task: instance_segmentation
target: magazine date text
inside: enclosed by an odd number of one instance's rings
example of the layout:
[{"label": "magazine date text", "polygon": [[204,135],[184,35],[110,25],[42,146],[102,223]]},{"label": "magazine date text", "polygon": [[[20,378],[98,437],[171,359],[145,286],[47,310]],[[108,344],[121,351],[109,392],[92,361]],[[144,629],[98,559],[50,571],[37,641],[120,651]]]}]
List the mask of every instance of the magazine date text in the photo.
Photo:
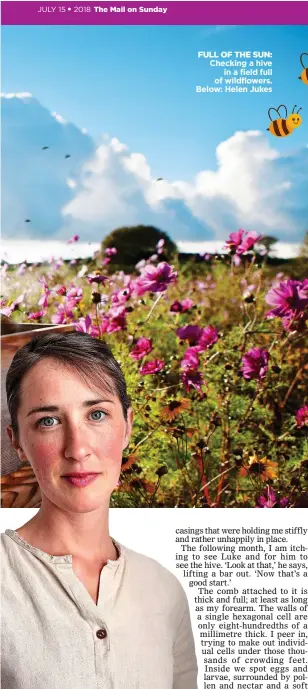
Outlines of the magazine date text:
[{"label": "magazine date text", "polygon": [[79,13],[91,13],[92,11],[95,13],[123,13],[127,12],[154,13],[166,14],[169,8],[160,6],[146,7],[141,5],[137,7],[128,7],[125,5],[92,6],[83,5],[61,6],[44,5],[38,7],[37,12],[40,13],[58,13],[56,12],[64,13],[68,12]]}]

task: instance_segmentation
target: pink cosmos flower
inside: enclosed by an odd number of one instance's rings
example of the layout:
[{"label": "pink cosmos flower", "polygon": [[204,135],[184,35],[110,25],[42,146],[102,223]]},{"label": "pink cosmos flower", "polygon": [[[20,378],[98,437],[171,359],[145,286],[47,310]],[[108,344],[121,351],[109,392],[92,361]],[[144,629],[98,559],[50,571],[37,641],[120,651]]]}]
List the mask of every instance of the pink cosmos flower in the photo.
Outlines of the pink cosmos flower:
[{"label": "pink cosmos flower", "polygon": [[236,250],[240,245],[241,243],[244,232],[244,229],[239,229],[238,231],[230,233],[229,237],[225,244],[224,248],[228,248],[232,251]]},{"label": "pink cosmos flower", "polygon": [[94,283],[101,284],[108,280],[108,278],[107,277],[100,274],[93,273],[86,276],[89,283],[92,284],[94,281]]},{"label": "pink cosmos flower", "polygon": [[194,304],[192,300],[190,299],[184,299],[181,301],[175,300],[172,304],[170,308],[171,313],[172,312],[177,312],[182,313],[192,308]]},{"label": "pink cosmos flower", "polygon": [[156,359],[151,361],[147,362],[141,367],[140,372],[141,375],[151,375],[159,372],[163,369],[165,365],[165,361],[158,359]]},{"label": "pink cosmos flower", "polygon": [[40,279],[37,280],[43,285],[42,290],[43,290],[43,294],[41,298],[38,302],[38,305],[43,307],[44,308],[48,307],[48,297],[50,293],[50,289],[48,287],[46,280],[44,276]]},{"label": "pink cosmos flower", "polygon": [[211,325],[203,328],[197,342],[197,347],[200,353],[211,347],[217,342],[219,337],[217,329]]},{"label": "pink cosmos flower", "polygon": [[26,263],[22,263],[19,267],[16,272],[16,274],[21,275],[23,275],[25,273],[26,269]]},{"label": "pink cosmos flower", "polygon": [[66,286],[64,285],[62,285],[56,288],[55,289],[56,293],[61,296],[64,295],[66,295]]},{"label": "pink cosmos flower", "polygon": [[5,307],[1,309],[1,314],[6,315],[4,316],[10,317],[11,315],[19,306],[24,300],[25,294],[23,293],[12,302],[10,306]]},{"label": "pink cosmos flower", "polygon": [[157,266],[151,265],[146,265],[139,278],[136,279],[134,283],[134,290],[137,295],[142,295],[148,291],[156,293],[159,292],[163,292],[167,289],[168,285],[174,282],[177,278],[177,274],[169,264],[165,262],[161,262]]},{"label": "pink cosmos flower", "polygon": [[105,251],[106,256],[108,256],[109,257],[117,254],[117,249],[114,247],[110,247],[112,248],[106,248]]},{"label": "pink cosmos flower", "polygon": [[202,333],[202,329],[198,326],[194,325],[187,325],[177,329],[176,333],[178,337],[182,340],[189,340],[190,343],[197,343],[198,339],[200,338]]},{"label": "pink cosmos flower", "polygon": [[49,290],[47,293],[46,290],[43,294],[43,295],[39,301],[38,300],[38,305],[42,306],[44,308],[48,307],[48,298]]},{"label": "pink cosmos flower", "polygon": [[57,324],[59,325],[68,323],[68,319],[72,317],[73,317],[73,315],[72,311],[66,309],[64,305],[60,304],[56,313],[52,315],[51,320],[53,324]]},{"label": "pink cosmos flower", "polygon": [[182,360],[181,361],[181,368],[186,371],[190,369],[194,369],[198,368],[199,364],[198,348],[196,347],[191,347],[186,350],[186,351]]},{"label": "pink cosmos flower", "polygon": [[27,316],[30,321],[33,320],[38,320],[44,316],[46,314],[46,310],[42,310],[40,311],[32,312],[27,314]]},{"label": "pink cosmos flower", "polygon": [[163,248],[165,243],[165,239],[161,238],[156,245],[157,253],[159,254],[163,253]]},{"label": "pink cosmos flower", "polygon": [[125,303],[131,296],[134,288],[133,283],[130,277],[129,276],[125,276],[125,285],[122,289],[118,290],[115,291],[112,295],[111,300],[112,304],[117,305],[121,305]]},{"label": "pink cosmos flower", "polygon": [[103,317],[102,328],[103,332],[110,333],[125,329],[127,324],[126,321],[126,309],[122,305],[118,307],[112,307],[108,312],[104,318]]},{"label": "pink cosmos flower", "polygon": [[78,320],[79,321],[74,323],[75,327],[75,330],[87,333],[93,337],[99,337],[99,330],[97,326],[93,325],[91,317],[88,314],[86,317],[82,317]]},{"label": "pink cosmos flower", "polygon": [[182,374],[181,378],[185,388],[188,392],[191,388],[196,388],[194,389],[200,390],[202,385],[204,384],[204,380],[201,372],[195,369],[186,369]]},{"label": "pink cosmos flower", "polygon": [[262,495],[257,500],[256,508],[272,508],[276,506],[282,508],[286,508],[288,505],[288,498],[277,498],[275,492],[271,486],[267,486],[264,490]]},{"label": "pink cosmos flower", "polygon": [[142,338],[139,338],[132,351],[130,355],[134,360],[138,360],[141,359],[152,351],[153,347],[150,339],[144,337],[140,337]]},{"label": "pink cosmos flower", "polygon": [[82,288],[71,287],[67,292],[65,301],[65,305],[68,310],[72,309],[82,300],[83,292]]},{"label": "pink cosmos flower", "polygon": [[72,236],[67,242],[69,244],[76,242],[79,240],[79,236],[76,234]]},{"label": "pink cosmos flower", "polygon": [[145,259],[141,259],[135,266],[137,269],[138,270],[141,272],[142,270],[146,265],[146,261]]},{"label": "pink cosmos flower", "polygon": [[268,367],[269,353],[267,350],[259,348],[251,348],[242,358],[242,369],[243,377],[248,380],[255,379],[262,380],[265,376],[267,372]]},{"label": "pink cosmos flower", "polygon": [[258,235],[257,232],[252,231],[248,231],[242,239],[241,244],[237,247],[236,252],[239,255],[243,254],[247,252],[253,248],[255,244],[256,243],[261,239],[262,235]]},{"label": "pink cosmos flower", "polygon": [[237,255],[241,255],[247,252],[255,246],[253,245],[260,240],[262,236],[253,231],[244,232],[242,228],[236,232],[232,232],[229,237],[225,244],[224,248],[228,248],[232,253],[236,253]]},{"label": "pink cosmos flower", "polygon": [[296,413],[296,424],[298,428],[301,428],[305,426],[308,426],[308,405],[305,405],[305,406],[299,409]]},{"label": "pink cosmos flower", "polygon": [[80,301],[82,298],[83,292],[82,288],[75,287],[73,286],[74,287],[70,287],[66,295],[68,299],[74,299]]},{"label": "pink cosmos flower", "polygon": [[304,311],[308,304],[308,280],[301,281],[297,280],[288,279],[279,283],[279,286],[273,287],[271,288],[265,297],[266,303],[274,307],[271,311],[267,312],[266,317],[284,317],[291,318],[292,316]]},{"label": "pink cosmos flower", "polygon": [[102,261],[102,265],[105,265],[111,262],[111,258],[109,257],[105,257]]},{"label": "pink cosmos flower", "polygon": [[200,326],[188,325],[182,327],[177,330],[177,334],[180,339],[184,340],[188,339],[190,343],[194,344],[200,353],[213,346],[217,342],[218,338],[218,330],[211,325],[204,328],[198,327]]}]

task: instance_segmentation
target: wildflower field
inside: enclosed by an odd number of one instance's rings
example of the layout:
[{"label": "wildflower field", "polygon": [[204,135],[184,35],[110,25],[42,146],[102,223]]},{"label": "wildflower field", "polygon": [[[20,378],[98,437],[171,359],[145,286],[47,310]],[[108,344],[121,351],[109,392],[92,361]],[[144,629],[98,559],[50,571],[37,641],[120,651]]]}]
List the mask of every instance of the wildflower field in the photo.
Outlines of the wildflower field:
[{"label": "wildflower field", "polygon": [[257,233],[240,231],[231,233],[226,245],[229,253],[224,257],[207,255],[180,265],[177,254],[167,260],[164,256],[164,239],[157,243],[157,253],[125,272],[117,263],[117,250],[109,247],[104,254],[97,252],[92,259],[66,262],[52,258],[45,264],[2,266],[2,315],[13,322],[73,324],[75,328],[106,340],[122,367],[134,411],[134,428],[129,447],[124,452],[121,479],[110,504],[115,507],[291,508],[308,506],[308,429],[307,357],[308,279],[302,274],[295,276],[291,264],[278,271],[264,261],[259,262],[255,250]]}]

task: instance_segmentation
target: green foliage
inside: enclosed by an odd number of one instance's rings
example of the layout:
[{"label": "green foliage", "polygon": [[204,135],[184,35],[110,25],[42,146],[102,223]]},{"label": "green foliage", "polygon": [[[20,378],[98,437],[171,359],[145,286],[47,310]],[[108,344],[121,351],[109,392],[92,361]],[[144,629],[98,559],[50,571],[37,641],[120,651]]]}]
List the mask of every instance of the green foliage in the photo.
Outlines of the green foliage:
[{"label": "green foliage", "polygon": [[[127,325],[101,334],[111,347],[124,372],[134,412],[134,425],[129,447],[125,450],[120,484],[112,495],[111,504],[116,507],[254,507],[266,487],[273,489],[277,498],[288,498],[288,507],[298,506],[308,488],[308,447],[305,429],[296,423],[296,411],[307,404],[307,342],[304,329],[290,333],[285,330],[280,318],[268,319],[265,297],[280,269],[267,266],[260,268],[249,261],[236,268],[218,259],[209,264],[191,261],[182,266],[175,255],[172,264],[179,276],[162,294],[147,292],[141,296],[131,295],[125,303]],[[37,322],[48,323],[67,303],[66,296],[58,293],[60,285],[82,289],[82,298],[67,313],[64,322],[77,324],[90,315],[93,327],[106,322],[115,290],[123,290],[123,275],[115,271],[104,285],[89,284],[85,275],[78,278],[79,266],[62,265],[58,268],[39,266],[21,276],[10,270],[4,282],[6,307],[23,292],[25,297],[9,318],[13,322],[28,322],[31,312],[37,312],[43,286],[36,280],[45,275],[49,290],[48,304],[42,316],[36,316]],[[187,324],[204,328],[210,325],[218,329],[219,339],[199,354],[199,368],[204,381],[199,389],[184,387],[182,361],[187,348],[195,344],[179,340],[177,330]],[[104,240],[103,248],[115,246],[122,251],[121,260],[135,261],[153,254],[158,240],[165,237],[168,251],[174,251],[165,234],[155,229],[140,226],[136,228],[121,228]],[[253,347],[265,348],[270,354],[268,369],[263,379],[246,380],[242,374],[242,356]],[[130,355],[140,337],[151,339],[152,352],[137,361]],[[156,359],[164,361],[164,368],[156,374],[142,374],[140,370],[145,363]],[[183,312],[171,312],[173,302],[191,298],[194,306]],[[91,271],[102,267],[99,257],[91,263]],[[92,292],[100,293],[102,302],[93,304]],[[141,248],[140,237],[147,228],[145,248]],[[116,232],[124,244],[114,242]],[[246,288],[252,285],[252,292],[247,298]],[[131,229],[131,245],[125,243]],[[292,262],[292,277],[297,264]]]},{"label": "green foliage", "polygon": [[262,247],[263,246],[269,251],[278,240],[274,237],[269,235],[265,235],[259,240],[258,245],[259,243]]},{"label": "green foliage", "polygon": [[133,266],[143,259],[147,259],[152,255],[156,253],[156,245],[160,239],[164,239],[165,243],[163,248],[163,252],[160,256],[160,260],[169,260],[173,254],[177,254],[177,249],[175,244],[166,233],[150,225],[140,225],[136,226],[121,227],[114,230],[108,235],[104,239],[101,244],[102,253],[108,248],[117,248],[116,263],[125,266]]}]

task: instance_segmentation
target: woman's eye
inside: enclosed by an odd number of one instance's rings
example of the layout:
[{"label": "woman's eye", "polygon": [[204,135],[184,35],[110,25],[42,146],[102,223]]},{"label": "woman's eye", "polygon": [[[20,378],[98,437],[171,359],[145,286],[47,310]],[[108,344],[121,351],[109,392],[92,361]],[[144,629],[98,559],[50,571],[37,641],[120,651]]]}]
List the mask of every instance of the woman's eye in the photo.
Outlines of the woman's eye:
[{"label": "woman's eye", "polygon": [[58,420],[54,417],[44,417],[38,421],[37,424],[38,426],[45,427],[51,427],[55,425],[51,422],[56,421]]},{"label": "woman's eye", "polygon": [[[99,421],[103,419],[103,418],[107,416],[107,413],[102,410],[96,410],[90,413],[91,416],[95,418],[92,420]],[[101,416],[96,416],[99,415],[103,415],[101,414],[105,415],[103,417]]]},{"label": "woman's eye", "polygon": [[[48,428],[55,427],[53,426],[58,425],[59,421],[56,417],[50,417],[44,417],[38,420],[36,425],[39,427]],[[102,421],[104,418],[108,416],[108,413],[102,410],[96,410],[92,412],[91,411],[90,416],[95,421]],[[58,423],[53,423],[55,421]]]}]

